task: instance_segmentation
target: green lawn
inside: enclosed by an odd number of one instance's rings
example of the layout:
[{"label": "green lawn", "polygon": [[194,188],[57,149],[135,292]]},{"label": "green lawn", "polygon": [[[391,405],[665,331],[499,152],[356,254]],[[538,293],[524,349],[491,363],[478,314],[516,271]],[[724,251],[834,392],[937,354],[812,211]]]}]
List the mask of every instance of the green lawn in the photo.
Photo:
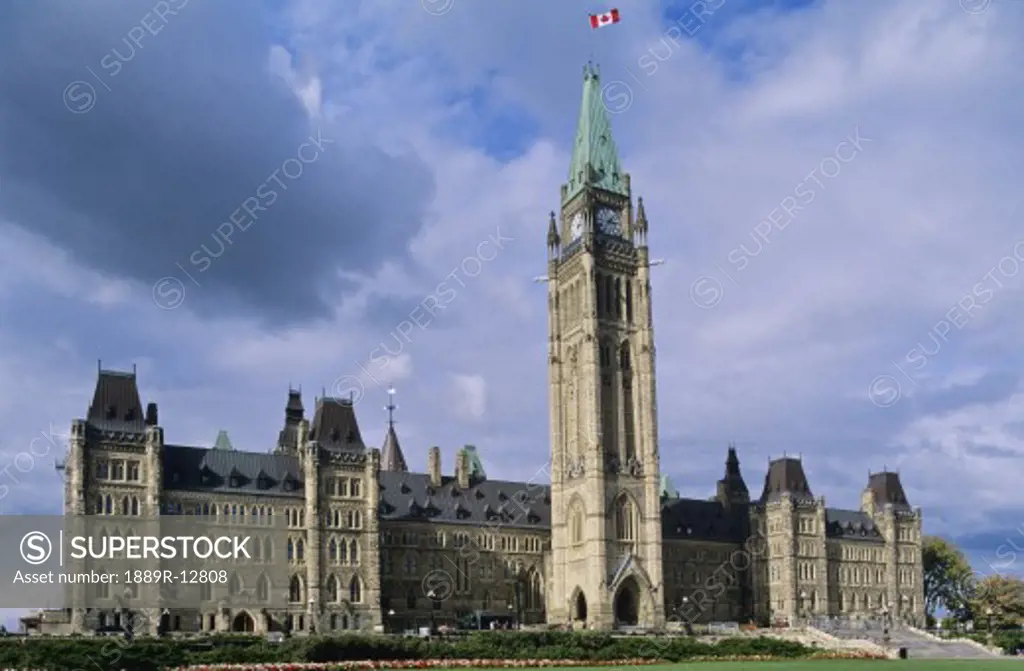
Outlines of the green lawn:
[{"label": "green lawn", "polygon": [[[1021,659],[1007,658],[1009,659],[985,660],[970,659],[958,660],[929,660],[925,659],[893,660],[827,660],[805,661],[749,662],[706,662],[634,667],[629,664],[621,667],[609,666],[588,668],[577,667],[563,671],[611,671],[622,668],[644,671],[815,671],[881,671],[886,668],[895,671],[995,671],[1001,669],[1008,669],[1009,665],[1017,664],[1024,671],[1024,664]],[[557,668],[543,671],[561,671]]]}]

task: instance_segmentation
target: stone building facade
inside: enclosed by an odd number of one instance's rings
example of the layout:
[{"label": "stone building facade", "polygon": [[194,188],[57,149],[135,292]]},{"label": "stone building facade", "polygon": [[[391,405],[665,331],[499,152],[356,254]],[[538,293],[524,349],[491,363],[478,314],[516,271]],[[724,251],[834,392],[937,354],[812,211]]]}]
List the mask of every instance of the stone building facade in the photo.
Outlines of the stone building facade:
[{"label": "stone building facade", "polygon": [[[235,450],[223,433],[211,449],[166,442],[154,402],[143,408],[135,374],[101,370],[86,418],[73,422],[66,471],[66,510],[112,517],[111,525],[164,515],[199,515],[242,529],[277,521],[288,525],[288,547],[265,547],[261,560],[289,566],[288,586],[228,585],[213,588],[205,605],[184,611],[158,610],[148,622],[151,631],[396,630],[453,622],[461,615],[483,611],[531,624],[585,623],[590,628],[625,626],[660,628],[680,620],[695,622],[796,621],[824,616],[875,618],[885,613],[899,621],[924,622],[920,509],[911,509],[897,473],[871,474],[857,510],[834,509],[813,494],[799,458],[771,460],[760,497],[750,498],[734,447],[727,450],[724,474],[712,498],[681,499],[660,472],[648,223],[642,199],[634,200],[630,176],[621,170],[595,67],[584,69],[583,98],[568,181],[561,189],[561,212],[551,214],[547,233],[551,460],[532,483],[490,479],[473,445],[458,449],[450,475],[443,471],[440,449],[429,448],[427,473],[410,473],[392,422],[378,451],[364,443],[350,399],[318,398],[308,419],[299,391],[289,391],[282,428],[273,452]],[[64,622],[79,631],[119,624],[125,613],[98,600],[89,611],[67,612]],[[248,590],[254,599],[243,608],[218,606],[219,589]],[[287,589],[287,599],[266,599]]]}]

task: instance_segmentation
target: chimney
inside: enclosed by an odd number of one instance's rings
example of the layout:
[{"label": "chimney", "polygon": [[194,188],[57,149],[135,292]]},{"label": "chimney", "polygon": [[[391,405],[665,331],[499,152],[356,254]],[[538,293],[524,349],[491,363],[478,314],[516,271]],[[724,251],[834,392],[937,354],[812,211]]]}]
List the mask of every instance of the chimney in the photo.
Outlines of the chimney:
[{"label": "chimney", "polygon": [[436,488],[441,486],[442,479],[441,472],[441,457],[440,448],[436,446],[432,446],[429,450],[428,455],[428,473],[430,478],[431,486]]},{"label": "chimney", "polygon": [[159,424],[158,419],[158,404],[150,402],[147,406],[145,418],[145,424],[148,426],[156,426]]},{"label": "chimney", "polygon": [[469,455],[467,449],[460,449],[456,456],[455,474],[459,488],[462,490],[468,489],[470,485],[469,460]]}]

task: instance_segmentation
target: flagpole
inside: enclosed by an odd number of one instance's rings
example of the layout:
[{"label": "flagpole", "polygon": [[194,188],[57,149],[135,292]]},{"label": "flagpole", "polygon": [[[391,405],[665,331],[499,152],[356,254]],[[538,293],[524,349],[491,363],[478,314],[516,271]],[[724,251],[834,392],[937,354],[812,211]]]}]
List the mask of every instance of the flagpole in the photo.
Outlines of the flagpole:
[{"label": "flagpole", "polygon": [[[588,13],[588,21],[591,26],[591,41],[588,60],[588,64],[593,70],[597,65],[596,59],[600,44],[598,34],[601,28],[600,21],[601,14]],[[597,18],[598,24],[591,23]]]}]

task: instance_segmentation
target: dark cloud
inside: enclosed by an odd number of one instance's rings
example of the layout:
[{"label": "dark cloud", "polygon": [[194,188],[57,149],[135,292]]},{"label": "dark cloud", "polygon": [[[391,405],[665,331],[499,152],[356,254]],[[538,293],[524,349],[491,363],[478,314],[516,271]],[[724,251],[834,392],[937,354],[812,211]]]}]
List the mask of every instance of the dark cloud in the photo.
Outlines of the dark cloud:
[{"label": "dark cloud", "polygon": [[[151,4],[35,2],[0,6],[0,61],[18,66],[0,70],[0,214],[71,251],[76,261],[109,274],[152,283],[168,275],[183,281],[189,307],[204,312],[240,309],[257,314],[269,324],[291,324],[327,315],[328,304],[343,288],[335,271],[371,271],[382,258],[404,255],[405,241],[418,229],[433,188],[431,175],[417,157],[393,156],[365,143],[340,124],[316,126],[284,81],[269,72],[268,18],[257,5],[170,0]],[[266,207],[254,222],[245,209],[246,200]],[[217,239],[218,227],[232,238],[227,246]],[[200,286],[193,284],[175,264],[181,264]]]}]

